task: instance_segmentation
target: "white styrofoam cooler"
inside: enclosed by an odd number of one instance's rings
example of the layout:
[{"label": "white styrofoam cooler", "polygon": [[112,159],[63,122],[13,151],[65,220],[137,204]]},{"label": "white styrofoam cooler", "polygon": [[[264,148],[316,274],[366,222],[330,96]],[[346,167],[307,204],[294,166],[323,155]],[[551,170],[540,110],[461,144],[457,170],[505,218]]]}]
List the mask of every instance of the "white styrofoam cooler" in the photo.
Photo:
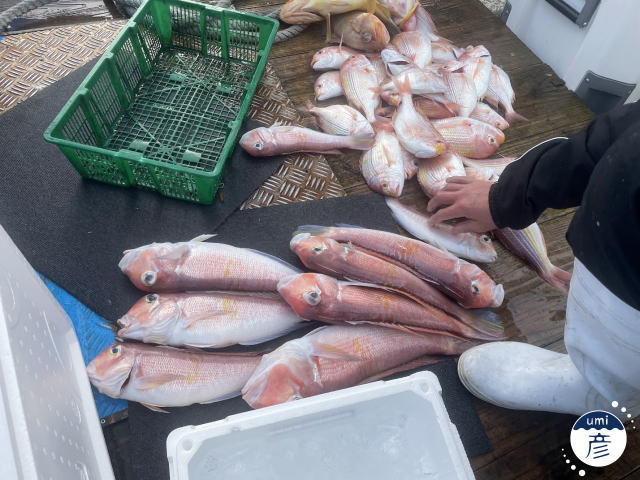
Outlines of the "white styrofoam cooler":
[{"label": "white styrofoam cooler", "polygon": [[70,320],[0,225],[0,479],[20,479],[65,480],[112,479],[113,474],[77,339]]},{"label": "white styrofoam cooler", "polygon": [[436,376],[429,372],[421,372],[398,380],[381,381],[231,416],[226,419],[198,426],[188,426],[174,430],[167,438],[167,453],[172,480],[239,479],[280,480],[341,480],[415,479],[466,480],[474,478],[470,465],[456,428],[450,421],[441,396],[441,388]]}]

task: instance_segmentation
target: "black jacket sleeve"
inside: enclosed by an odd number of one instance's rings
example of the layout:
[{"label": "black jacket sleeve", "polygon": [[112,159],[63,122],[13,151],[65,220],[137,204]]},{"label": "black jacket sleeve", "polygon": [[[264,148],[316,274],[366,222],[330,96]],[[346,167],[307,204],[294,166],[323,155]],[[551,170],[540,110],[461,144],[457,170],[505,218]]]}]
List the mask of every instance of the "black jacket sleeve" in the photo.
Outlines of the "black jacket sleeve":
[{"label": "black jacket sleeve", "polygon": [[640,121],[640,101],[619,108],[597,118],[584,130],[567,138],[551,139],[533,148],[507,167],[502,174],[499,181],[492,186],[489,195],[489,206],[494,223],[499,227],[524,228],[534,222],[546,208],[567,208],[579,205],[594,169],[607,150],[626,130],[629,126]]}]

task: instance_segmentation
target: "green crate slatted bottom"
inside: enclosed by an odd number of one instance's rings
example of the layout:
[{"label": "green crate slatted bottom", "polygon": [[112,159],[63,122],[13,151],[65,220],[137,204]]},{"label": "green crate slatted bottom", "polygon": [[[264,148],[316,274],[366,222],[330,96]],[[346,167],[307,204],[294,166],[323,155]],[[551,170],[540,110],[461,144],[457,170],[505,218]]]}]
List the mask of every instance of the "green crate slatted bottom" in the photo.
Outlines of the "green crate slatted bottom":
[{"label": "green crate slatted bottom", "polygon": [[180,165],[196,170],[207,172],[213,171],[227,135],[229,122],[234,121],[238,116],[245,86],[249,83],[255,68],[255,64],[236,61],[226,61],[213,57],[205,57],[193,51],[172,48],[161,52],[150,74],[141,84],[130,106],[115,126],[112,134],[105,144],[106,148],[117,151],[123,149],[139,152],[146,158],[173,165]]}]

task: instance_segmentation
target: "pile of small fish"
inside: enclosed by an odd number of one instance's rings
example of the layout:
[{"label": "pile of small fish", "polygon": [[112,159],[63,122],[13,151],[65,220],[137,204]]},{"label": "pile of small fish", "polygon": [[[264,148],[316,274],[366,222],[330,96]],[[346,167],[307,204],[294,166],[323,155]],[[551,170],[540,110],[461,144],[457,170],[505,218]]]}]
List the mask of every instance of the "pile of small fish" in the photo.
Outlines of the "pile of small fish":
[{"label": "pile of small fish", "polygon": [[[308,102],[302,110],[314,117],[321,132],[301,127],[275,125],[269,128],[261,127],[244,134],[239,143],[253,156],[267,156],[286,153],[305,152],[340,154],[343,149],[362,150],[360,166],[363,177],[372,190],[391,197],[400,197],[406,180],[417,174],[421,186],[430,196],[442,187],[447,176],[465,175],[465,167],[471,169],[470,174],[493,180],[502,159],[483,160],[494,154],[505,139],[504,131],[512,121],[526,120],[513,110],[515,95],[508,76],[501,68],[493,64],[490,52],[482,45],[459,48],[439,34],[428,12],[415,0],[290,0],[281,8],[280,19],[288,23],[297,24],[327,20],[328,39],[340,44],[321,49],[312,57],[312,70],[324,72],[316,79],[315,90],[316,101],[345,97],[343,104],[320,107]],[[500,107],[504,112],[504,117],[497,112]]]},{"label": "pile of small fish", "polygon": [[[207,242],[156,243],[126,251],[118,266],[136,287],[149,293],[135,303],[117,323],[119,342],[102,351],[87,367],[89,378],[99,391],[113,397],[137,401],[154,410],[223,400],[243,393],[245,400],[255,408],[350,386],[437,361],[441,355],[456,355],[481,342],[503,339],[503,328],[496,314],[486,309],[501,304],[504,290],[478,267],[421,241],[386,232],[355,227],[304,227],[294,234],[289,247],[312,273],[305,273],[278,258],[254,250]],[[235,344],[254,345],[288,334],[310,321],[320,321],[328,324],[263,356],[259,352],[237,353],[201,351],[193,348],[220,348]]]}]

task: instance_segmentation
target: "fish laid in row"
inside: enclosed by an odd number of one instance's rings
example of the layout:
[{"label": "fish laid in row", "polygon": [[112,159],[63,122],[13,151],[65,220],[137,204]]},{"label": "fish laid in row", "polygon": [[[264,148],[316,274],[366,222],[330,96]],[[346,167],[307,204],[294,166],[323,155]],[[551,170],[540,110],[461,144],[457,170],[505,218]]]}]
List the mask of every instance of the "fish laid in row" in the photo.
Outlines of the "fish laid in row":
[{"label": "fish laid in row", "polygon": [[150,292],[173,292],[219,290],[264,291],[276,291],[277,284],[283,278],[299,272],[299,270],[280,259],[259,251],[218,243],[211,243],[196,241],[172,243],[155,243],[126,251],[118,266],[122,271],[138,289]]},{"label": "fish laid in row", "polygon": [[396,372],[403,371],[436,362],[439,358],[434,355],[458,355],[478,343],[467,340],[443,335],[416,335],[392,329],[365,325],[359,326],[328,326],[317,329],[299,339],[291,340],[272,352],[263,356],[261,362],[242,390],[243,399],[253,408],[260,408],[333,391],[376,380]]},{"label": "fish laid in row", "polygon": [[186,406],[198,403],[211,403],[238,396],[241,390],[255,370],[262,358],[258,355],[251,353],[213,353],[185,350],[164,346],[153,346],[137,343],[115,343],[101,352],[87,367],[87,373],[91,382],[100,392],[113,398],[119,398],[139,402],[153,410],[162,411],[162,407],[175,407]]},{"label": "fish laid in row", "polygon": [[432,282],[435,287],[441,290],[465,308],[483,308],[500,306],[504,297],[503,285],[498,285],[479,267],[424,242],[393,233],[350,226],[327,227],[310,225],[298,227],[296,234],[306,232],[316,236],[326,237],[344,243],[351,243],[365,249],[371,253],[409,269],[423,279]]},{"label": "fish laid in row", "polygon": [[129,311],[117,321],[118,328],[117,337],[152,343],[181,347],[212,348],[221,348],[236,344],[251,345],[264,342],[284,335],[302,326],[303,322],[276,293],[206,292],[191,292],[187,293],[172,293],[148,294],[135,303]]}]

